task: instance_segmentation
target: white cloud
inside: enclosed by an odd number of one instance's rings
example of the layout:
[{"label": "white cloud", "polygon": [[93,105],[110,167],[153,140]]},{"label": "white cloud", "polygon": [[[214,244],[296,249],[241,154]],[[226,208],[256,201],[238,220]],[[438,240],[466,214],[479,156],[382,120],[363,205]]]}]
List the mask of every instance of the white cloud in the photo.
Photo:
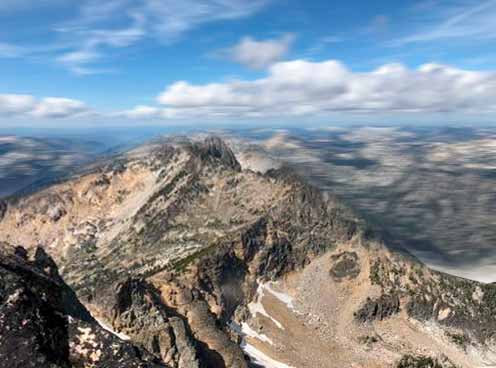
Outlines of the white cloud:
[{"label": "white cloud", "polygon": [[496,112],[496,73],[467,71],[443,65],[427,64],[415,69],[409,69],[400,64],[387,64],[371,72],[359,73],[351,71],[338,61],[310,62],[302,60],[276,63],[270,69],[267,77],[252,81],[237,81],[200,85],[196,85],[183,81],[172,84],[157,98],[159,103],[175,111],[176,116],[187,116],[191,113],[209,116],[252,117],[263,117],[297,115],[316,115],[334,112],[418,112],[428,113],[452,111],[469,112]]},{"label": "white cloud", "polygon": [[38,99],[30,95],[0,94],[0,115],[35,119],[75,118],[93,116],[111,118],[171,120],[178,119],[227,119],[231,120],[327,116],[337,113],[369,114],[375,116],[382,114],[398,114],[403,117],[407,114],[455,113],[461,116],[474,113],[478,115],[496,116],[496,71],[472,71],[431,63],[412,69],[400,64],[387,64],[368,72],[354,72],[338,61],[332,60],[317,62],[295,60],[273,64],[263,78],[196,85],[185,81],[179,81],[168,86],[157,98],[158,105],[139,105],[129,110],[107,114],[94,112],[84,102],[68,98],[52,97]]},{"label": "white cloud", "polygon": [[31,112],[32,115],[39,118],[61,118],[74,117],[80,115],[89,111],[85,103],[80,101],[66,98],[49,97],[41,100]]},{"label": "white cloud", "polygon": [[[270,0],[143,0],[80,0],[71,10],[75,10],[76,16],[61,23],[49,17],[44,18],[36,28],[37,33],[41,29],[46,33],[52,33],[50,38],[55,40],[45,45],[36,45],[0,43],[0,58],[32,56],[52,57],[57,62],[78,74],[93,74],[108,71],[108,68],[95,67],[95,64],[104,62],[106,57],[113,49],[130,47],[144,40],[153,38],[165,43],[176,41],[183,34],[204,24],[226,20],[232,20],[250,16],[264,7]],[[9,12],[18,16],[25,11],[32,11],[40,7],[68,10],[69,6],[66,0],[41,0],[34,2],[30,0],[0,0],[0,13]],[[13,29],[11,34],[15,34],[17,30]],[[23,28],[23,33],[29,31]]]},{"label": "white cloud", "polygon": [[391,43],[395,46],[400,46],[413,43],[430,42],[449,39],[453,39],[466,40],[470,42],[482,39],[496,39],[496,0],[487,0],[480,2],[474,2],[454,3],[455,5],[448,6],[435,2],[426,2],[424,5],[429,7],[428,11],[423,7],[416,9],[421,16],[416,20],[420,23],[414,27],[419,31],[398,39]]},{"label": "white cloud", "polygon": [[32,96],[28,95],[4,94],[0,94],[0,114],[6,115],[19,114],[25,113],[33,109],[35,105],[36,101]]},{"label": "white cloud", "polygon": [[93,63],[103,58],[104,57],[101,53],[96,51],[97,48],[89,47],[84,49],[79,50],[65,53],[57,58],[57,62],[65,66],[72,72],[75,74],[83,76],[86,75],[91,75],[109,73],[114,71],[110,68],[103,68],[95,67]]},{"label": "white cloud", "polygon": [[43,119],[48,118],[65,118],[76,117],[90,112],[90,109],[83,102],[72,99],[56,97],[49,97],[38,100],[34,97],[30,95],[4,94],[0,94],[0,115],[4,115],[15,118],[22,117],[31,117]]},{"label": "white cloud", "polygon": [[187,31],[196,27],[201,24],[224,20],[238,19],[252,15],[266,5],[270,1],[266,0],[186,0],[179,1],[173,0],[144,0],[145,5],[142,10],[146,17],[150,22],[150,28],[158,36],[166,39],[170,39],[178,36]]},{"label": "white cloud", "polygon": [[291,35],[286,35],[278,39],[271,39],[262,41],[258,41],[250,37],[243,38],[238,44],[231,48],[220,53],[226,55],[229,59],[254,69],[262,69],[267,67],[282,59],[288,52],[294,37]]},{"label": "white cloud", "polygon": [[97,52],[90,50],[79,50],[67,53],[58,58],[58,61],[65,64],[72,64],[87,63],[96,60],[101,56]]},{"label": "white cloud", "polygon": [[138,2],[127,0],[110,0],[103,3],[99,0],[86,0],[82,2],[78,17],[63,24],[56,28],[57,33],[65,42],[69,42],[69,51],[56,59],[77,74],[90,74],[96,70],[92,66],[97,60],[101,60],[109,49],[129,47],[147,38],[155,38],[163,42],[172,42],[186,32],[203,24],[223,20],[237,19],[248,16],[261,9],[270,0],[254,0],[250,1],[240,0],[143,0]]}]

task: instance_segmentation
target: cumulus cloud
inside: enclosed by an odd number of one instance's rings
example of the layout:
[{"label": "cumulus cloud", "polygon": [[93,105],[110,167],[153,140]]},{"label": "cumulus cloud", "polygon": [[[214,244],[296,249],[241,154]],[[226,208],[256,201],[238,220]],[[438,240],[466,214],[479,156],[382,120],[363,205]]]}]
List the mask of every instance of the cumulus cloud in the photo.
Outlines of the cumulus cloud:
[{"label": "cumulus cloud", "polygon": [[0,114],[5,116],[43,119],[70,118],[89,116],[124,118],[135,120],[155,119],[160,120],[208,118],[234,120],[310,116],[328,116],[335,113],[381,114],[388,113],[459,113],[496,114],[496,71],[471,71],[445,65],[431,63],[412,69],[400,64],[387,64],[369,72],[354,72],[339,61],[333,60],[314,62],[303,60],[285,61],[271,65],[265,77],[253,80],[242,80],[205,84],[193,84],[186,81],[179,81],[168,86],[157,98],[157,105],[139,105],[129,110],[107,114],[94,112],[82,101],[58,97],[36,98],[30,95],[0,94]]},{"label": "cumulus cloud", "polygon": [[35,106],[36,100],[32,96],[28,95],[4,94],[0,94],[0,114],[7,115],[20,114],[25,113],[33,109],[34,104]]},{"label": "cumulus cloud", "polygon": [[66,98],[49,97],[41,100],[31,112],[33,116],[41,118],[62,118],[73,117],[84,113],[89,111],[86,104],[80,101]]},{"label": "cumulus cloud", "polygon": [[251,81],[238,81],[197,85],[182,81],[170,85],[157,98],[158,102],[167,108],[175,111],[176,116],[203,113],[207,116],[255,117],[298,115],[315,115],[333,112],[457,112],[496,112],[496,73],[468,71],[444,65],[432,64],[425,64],[416,69],[410,69],[400,64],[387,64],[370,72],[353,72],[340,62],[333,60],[314,62],[296,60],[287,62],[281,62],[271,65],[267,77]]},{"label": "cumulus cloud", "polygon": [[250,37],[243,38],[238,44],[231,48],[221,52],[221,55],[225,55],[229,59],[251,68],[256,69],[263,69],[282,59],[288,52],[294,37],[291,35],[286,35],[281,38],[258,41]]},{"label": "cumulus cloud", "polygon": [[77,117],[91,112],[84,102],[72,99],[56,97],[49,97],[38,100],[30,95],[0,94],[0,115],[15,117],[31,117],[43,119],[48,118],[64,118]]}]

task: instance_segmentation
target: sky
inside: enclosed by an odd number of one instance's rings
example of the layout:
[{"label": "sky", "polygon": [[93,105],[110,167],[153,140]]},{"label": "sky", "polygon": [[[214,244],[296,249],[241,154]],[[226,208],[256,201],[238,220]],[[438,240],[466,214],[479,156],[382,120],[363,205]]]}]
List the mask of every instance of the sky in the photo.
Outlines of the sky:
[{"label": "sky", "polygon": [[339,122],[369,121],[442,122],[453,121],[471,124],[496,121],[496,0],[380,0],[374,1],[276,0],[0,0],[0,127],[83,127],[87,125],[204,125],[216,123],[269,125],[287,122],[303,126]]}]

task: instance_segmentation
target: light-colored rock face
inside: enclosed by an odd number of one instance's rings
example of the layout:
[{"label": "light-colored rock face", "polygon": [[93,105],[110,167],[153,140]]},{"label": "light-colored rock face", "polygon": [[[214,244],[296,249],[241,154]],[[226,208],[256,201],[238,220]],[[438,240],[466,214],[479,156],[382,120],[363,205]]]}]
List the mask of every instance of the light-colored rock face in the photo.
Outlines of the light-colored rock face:
[{"label": "light-colored rock face", "polygon": [[[116,162],[9,204],[0,224],[0,240],[30,248],[41,245],[55,258],[65,279],[94,314],[112,333],[142,345],[158,359],[174,368],[219,367],[248,367],[247,354],[252,362],[269,368],[306,367],[392,367],[405,355],[444,356],[461,367],[476,367],[493,364],[487,350],[491,346],[492,313],[496,308],[489,302],[496,293],[492,287],[453,278],[431,271],[408,257],[391,252],[378,240],[370,235],[365,225],[337,201],[307,185],[285,169],[271,170],[266,174],[241,169],[226,145],[216,139],[201,143],[177,143],[144,147],[131,152]],[[91,345],[92,331],[82,330],[79,337]],[[95,362],[103,359],[93,350]]]},{"label": "light-colored rock face", "polygon": [[241,225],[254,221],[261,212],[265,211],[284,195],[285,188],[274,184],[254,173],[229,172],[224,169],[196,168],[190,153],[178,150],[164,163],[156,156],[144,161],[142,154],[135,158],[131,157],[124,170],[102,170],[50,188],[11,205],[0,225],[0,240],[15,244],[22,244],[28,248],[42,245],[57,261],[61,261],[63,267],[73,252],[93,254],[98,258],[112,256],[113,241],[123,241],[132,242],[131,236],[139,237],[142,231],[146,231],[150,218],[161,217],[159,226],[168,227],[157,231],[159,237],[152,241],[172,250],[167,254],[161,254],[159,258],[155,252],[147,255],[155,260],[146,258],[146,253],[127,254],[115,261],[130,266],[141,260],[140,273],[155,268],[164,268],[176,258],[181,258],[234,230]]},{"label": "light-colored rock face", "polygon": [[10,207],[7,215],[0,225],[3,240],[16,244],[24,244],[28,247],[33,247],[41,243],[57,258],[63,257],[69,248],[76,246],[85,241],[89,242],[93,237],[96,241],[103,228],[110,232],[128,217],[135,204],[143,197],[143,193],[151,193],[155,184],[155,175],[151,171],[137,165],[128,169],[123,173],[110,175],[97,173],[88,175],[74,181],[62,184],[22,200],[18,205]]}]

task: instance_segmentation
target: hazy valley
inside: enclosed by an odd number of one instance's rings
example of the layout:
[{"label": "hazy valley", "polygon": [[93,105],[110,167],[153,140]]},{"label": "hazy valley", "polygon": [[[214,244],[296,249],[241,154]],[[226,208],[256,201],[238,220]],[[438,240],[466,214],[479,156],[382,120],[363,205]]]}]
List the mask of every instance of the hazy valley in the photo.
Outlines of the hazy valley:
[{"label": "hazy valley", "polygon": [[[431,128],[357,127],[315,130],[252,131],[242,133],[242,140],[259,145],[246,149],[252,154],[243,154],[247,161],[264,168],[288,162],[303,176],[319,187],[336,195],[365,216],[368,220],[389,233],[392,241],[396,241],[428,264],[453,274],[488,282],[496,282],[496,229],[495,225],[496,131],[490,128]],[[262,158],[257,161],[257,152],[263,152]]]}]

